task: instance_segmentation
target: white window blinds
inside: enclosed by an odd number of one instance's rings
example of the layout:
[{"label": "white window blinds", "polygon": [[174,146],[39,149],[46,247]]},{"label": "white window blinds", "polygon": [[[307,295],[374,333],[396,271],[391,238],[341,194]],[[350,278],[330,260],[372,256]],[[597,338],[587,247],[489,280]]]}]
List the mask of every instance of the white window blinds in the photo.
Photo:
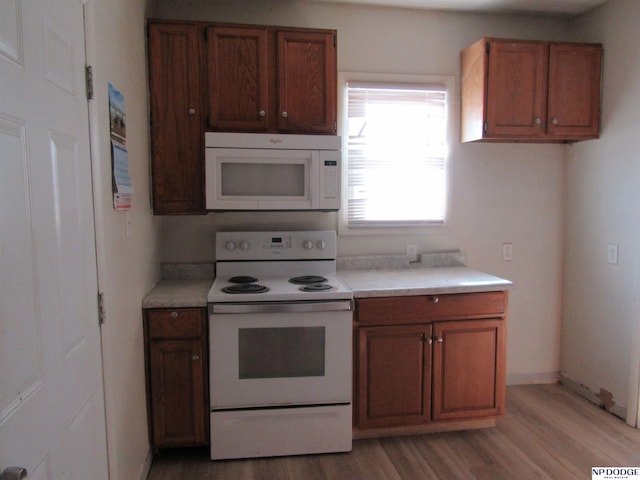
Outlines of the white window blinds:
[{"label": "white window blinds", "polygon": [[347,225],[351,227],[378,226],[409,226],[443,222],[445,214],[446,184],[446,87],[442,85],[397,85],[347,82],[348,155],[348,172]]}]

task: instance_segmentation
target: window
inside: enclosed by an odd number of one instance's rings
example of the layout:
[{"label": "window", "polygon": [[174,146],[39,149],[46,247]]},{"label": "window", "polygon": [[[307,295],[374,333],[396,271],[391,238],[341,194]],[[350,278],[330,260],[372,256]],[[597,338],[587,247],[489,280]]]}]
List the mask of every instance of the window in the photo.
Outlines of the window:
[{"label": "window", "polygon": [[446,195],[447,117],[447,85],[350,81],[346,82],[345,102],[347,160],[346,185],[346,209],[344,221],[348,228],[371,227],[409,227],[442,224],[445,218]]}]

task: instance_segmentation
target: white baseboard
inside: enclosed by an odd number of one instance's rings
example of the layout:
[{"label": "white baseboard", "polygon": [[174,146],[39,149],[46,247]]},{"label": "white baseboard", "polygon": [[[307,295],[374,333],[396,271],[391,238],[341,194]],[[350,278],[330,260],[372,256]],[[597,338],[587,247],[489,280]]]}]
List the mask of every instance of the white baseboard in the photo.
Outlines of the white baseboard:
[{"label": "white baseboard", "polygon": [[147,479],[150,472],[152,462],[153,458],[153,452],[150,448],[146,457],[141,470],[140,480],[145,480]]},{"label": "white baseboard", "polygon": [[[598,397],[596,392],[592,390],[587,386],[561,373],[560,372],[559,379],[561,384],[587,400],[603,408],[602,400]],[[626,407],[622,407],[615,404],[607,411],[625,421],[627,413]]]},{"label": "white baseboard", "polygon": [[515,374],[507,375],[506,382],[507,386],[512,385],[544,384],[548,384],[557,383],[559,379],[559,372],[537,372],[539,373],[527,374]]}]

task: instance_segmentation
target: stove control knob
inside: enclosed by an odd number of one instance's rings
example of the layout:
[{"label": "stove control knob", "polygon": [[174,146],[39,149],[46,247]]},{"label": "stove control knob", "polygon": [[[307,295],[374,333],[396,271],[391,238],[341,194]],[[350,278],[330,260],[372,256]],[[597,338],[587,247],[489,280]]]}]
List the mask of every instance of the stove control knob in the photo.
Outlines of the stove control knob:
[{"label": "stove control knob", "polygon": [[236,244],[235,242],[230,240],[225,243],[225,246],[226,250],[233,251],[236,249]]},{"label": "stove control knob", "polygon": [[324,250],[326,247],[327,246],[326,241],[322,240],[318,240],[316,245],[319,250]]},{"label": "stove control knob", "polygon": [[245,251],[249,250],[250,247],[250,243],[248,241],[244,240],[239,243],[240,250],[241,249]]},{"label": "stove control knob", "polygon": [[314,244],[313,241],[309,240],[305,240],[303,243],[303,248],[307,250],[311,250],[314,248]]}]

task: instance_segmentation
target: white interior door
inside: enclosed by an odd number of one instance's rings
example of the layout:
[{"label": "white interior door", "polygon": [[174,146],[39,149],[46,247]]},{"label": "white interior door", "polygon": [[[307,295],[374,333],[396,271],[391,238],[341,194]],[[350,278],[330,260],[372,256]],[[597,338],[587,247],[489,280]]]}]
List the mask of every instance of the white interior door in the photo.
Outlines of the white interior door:
[{"label": "white interior door", "polygon": [[108,478],[99,328],[96,303],[97,287],[87,105],[84,82],[85,59],[83,9],[82,0],[0,0],[0,470],[14,464],[28,469],[28,479],[57,479],[100,480]]}]

